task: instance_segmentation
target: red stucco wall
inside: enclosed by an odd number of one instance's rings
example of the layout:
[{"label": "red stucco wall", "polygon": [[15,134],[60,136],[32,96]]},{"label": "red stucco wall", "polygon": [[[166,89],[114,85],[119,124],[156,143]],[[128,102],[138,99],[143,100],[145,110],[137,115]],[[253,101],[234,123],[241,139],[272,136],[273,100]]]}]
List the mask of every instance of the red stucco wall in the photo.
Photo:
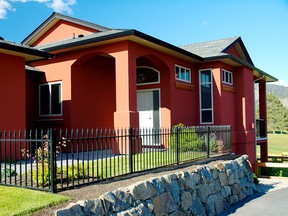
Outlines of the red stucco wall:
[{"label": "red stucco wall", "polygon": [[[26,117],[25,76],[25,63],[24,58],[9,55],[0,53],[0,79],[1,83],[0,98],[1,102],[0,123],[0,131],[12,131],[12,135],[15,129],[18,134],[18,131],[26,128]],[[3,142],[0,151],[0,161],[12,159],[13,160],[19,159],[19,151],[16,151],[15,147],[17,148],[15,143],[10,145],[6,145],[6,151],[4,151],[5,148]],[[16,158],[13,158],[15,154]]]},{"label": "red stucco wall", "polygon": [[25,65],[24,58],[13,56],[7,55],[0,52],[0,72],[1,88],[0,95],[1,101],[0,124],[0,129],[12,130],[15,129],[24,129],[26,126],[26,120],[25,83]]},{"label": "red stucco wall", "polygon": [[53,26],[35,42],[32,46],[35,46],[48,43],[57,41],[65,39],[72,39],[73,37],[77,37],[82,34],[83,35],[89,34],[94,32],[98,32],[94,29],[93,29],[79,25],[62,20],[60,20]]}]

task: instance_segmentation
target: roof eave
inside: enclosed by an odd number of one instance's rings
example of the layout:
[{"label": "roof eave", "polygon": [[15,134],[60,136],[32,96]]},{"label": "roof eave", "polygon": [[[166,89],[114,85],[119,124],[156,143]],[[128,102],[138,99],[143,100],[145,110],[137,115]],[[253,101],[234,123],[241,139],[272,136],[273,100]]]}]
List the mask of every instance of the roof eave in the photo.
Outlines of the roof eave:
[{"label": "roof eave", "polygon": [[53,58],[54,56],[54,54],[50,53],[40,50],[35,49],[28,47],[23,46],[21,45],[6,43],[0,43],[0,49],[8,50],[9,51],[18,55],[25,57],[25,59],[26,59],[25,55],[34,56],[34,58],[32,59],[38,60],[42,59],[46,59]]},{"label": "roof eave", "polygon": [[73,47],[81,46],[85,45],[104,41],[108,40],[117,39],[123,37],[134,36],[150,42],[158,45],[172,50],[187,56],[194,59],[198,61],[203,61],[205,60],[201,57],[185,50],[183,49],[156,38],[133,29],[129,30],[126,30],[121,32],[117,32],[113,34],[105,35],[98,37],[94,37],[83,40],[76,40],[72,42],[56,45],[53,46],[53,44],[44,46],[40,46],[42,49],[48,52],[51,52],[59,50],[66,49]]},{"label": "roof eave", "polygon": [[244,66],[253,70],[253,74],[258,74],[265,77],[265,81],[268,82],[274,82],[278,81],[278,79],[271,75],[265,72],[251,64],[233,55],[229,54],[225,55],[222,55],[210,57],[204,58],[205,61],[213,61],[217,60],[226,59],[228,58]]},{"label": "roof eave", "polygon": [[238,38],[223,50],[221,51],[224,52],[225,52],[235,45],[237,43],[239,43],[241,48],[242,48],[243,51],[245,56],[247,59],[248,63],[254,66],[254,64],[244,44],[241,38],[242,37],[238,37]]}]

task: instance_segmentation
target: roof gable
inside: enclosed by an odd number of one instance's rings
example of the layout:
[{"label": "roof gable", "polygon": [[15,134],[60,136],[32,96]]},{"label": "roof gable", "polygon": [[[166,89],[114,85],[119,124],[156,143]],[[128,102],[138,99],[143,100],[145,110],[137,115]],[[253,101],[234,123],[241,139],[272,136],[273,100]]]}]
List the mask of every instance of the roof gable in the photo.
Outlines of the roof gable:
[{"label": "roof gable", "polygon": [[54,12],[51,16],[47,19],[37,28],[21,42],[23,44],[31,46],[35,46],[70,38],[77,37],[80,35],[85,35],[97,32],[100,32],[110,30],[110,29],[99,25],[71,17]]},{"label": "roof gable", "polygon": [[207,60],[227,57],[230,55],[232,55],[241,59],[247,62],[252,65],[254,65],[247,51],[241,38],[242,37],[232,37],[230,38],[217,40],[198,43],[182,46],[180,47],[182,48],[193,53],[202,57]]}]

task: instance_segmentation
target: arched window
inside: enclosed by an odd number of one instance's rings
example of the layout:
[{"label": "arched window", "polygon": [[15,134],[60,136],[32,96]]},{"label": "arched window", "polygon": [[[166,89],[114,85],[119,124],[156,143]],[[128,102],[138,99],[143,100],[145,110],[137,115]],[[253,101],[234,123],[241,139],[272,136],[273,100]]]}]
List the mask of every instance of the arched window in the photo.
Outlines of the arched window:
[{"label": "arched window", "polygon": [[137,67],[137,79],[136,81],[137,85],[151,84],[155,84],[160,83],[160,78],[159,74],[161,73],[155,69],[150,67],[144,66],[141,66]]}]

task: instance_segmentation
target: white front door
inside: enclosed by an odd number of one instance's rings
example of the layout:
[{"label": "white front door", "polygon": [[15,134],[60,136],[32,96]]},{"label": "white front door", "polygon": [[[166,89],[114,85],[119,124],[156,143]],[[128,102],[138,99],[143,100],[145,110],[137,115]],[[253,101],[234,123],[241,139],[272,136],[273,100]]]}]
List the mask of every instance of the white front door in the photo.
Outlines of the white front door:
[{"label": "white front door", "polygon": [[153,146],[158,145],[160,144],[159,135],[157,134],[153,134],[153,128],[157,129],[160,127],[159,106],[159,90],[149,90],[147,91],[138,91],[137,94],[137,109],[139,113],[139,122],[140,134],[142,141],[142,145],[147,146]]},{"label": "white front door", "polygon": [[158,128],[160,127],[159,116],[159,90],[151,90],[147,91],[138,91],[137,94],[137,110],[139,113],[139,125],[140,129],[145,129]]}]

